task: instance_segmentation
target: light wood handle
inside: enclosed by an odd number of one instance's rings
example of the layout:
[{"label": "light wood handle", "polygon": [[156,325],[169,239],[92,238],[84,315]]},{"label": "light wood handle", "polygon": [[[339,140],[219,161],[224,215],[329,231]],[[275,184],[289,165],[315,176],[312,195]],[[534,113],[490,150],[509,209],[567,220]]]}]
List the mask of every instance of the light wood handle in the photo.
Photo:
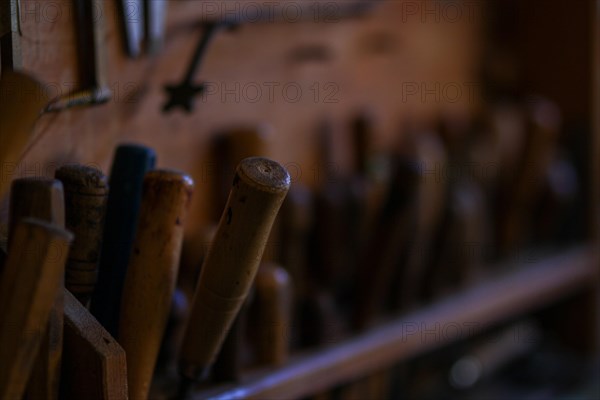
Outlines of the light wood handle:
[{"label": "light wood handle", "polygon": [[122,299],[119,333],[119,341],[125,350],[127,357],[129,395],[133,399],[146,399],[149,391],[152,375],[167,322],[176,281],[187,212],[193,189],[193,183],[190,177],[180,172],[161,170],[147,172],[144,183],[138,228],[125,281]]},{"label": "light wood handle", "polygon": [[0,361],[0,399],[20,399],[32,370],[42,342],[46,340],[47,326],[55,299],[62,290],[62,282],[69,244],[73,235],[58,227],[38,220],[25,219],[13,227],[13,235],[4,273],[0,285]]},{"label": "light wood handle", "polygon": [[[64,200],[63,187],[60,181],[51,179],[34,177],[35,178],[23,178],[13,181],[10,198],[9,244],[13,238],[14,228],[23,218],[30,217],[49,222],[64,229],[65,221]],[[57,292],[47,325],[46,331],[28,384],[26,397],[32,399],[58,399],[63,339],[63,313],[64,293],[62,289]],[[60,286],[64,287],[64,276],[62,276]]]},{"label": "light wood handle", "polygon": [[97,281],[98,265],[101,248],[105,210],[108,192],[108,184],[106,176],[98,169],[81,165],[70,165],[59,168],[56,172],[55,177],[62,182],[64,188],[66,223],[66,227],[75,234],[66,268],[65,281],[65,286],[83,305],[87,306]]},{"label": "light wood handle", "polygon": [[237,169],[232,188],[214,240],[204,262],[195,294],[190,318],[183,341],[180,362],[181,373],[190,380],[204,377],[213,362],[232,323],[247,295],[256,273],[273,223],[290,185],[290,178],[288,172],[276,162],[263,158],[247,158],[240,163]]},{"label": "light wood handle", "polygon": [[292,294],[290,277],[284,268],[275,264],[267,263],[260,266],[256,279],[256,302],[258,317],[256,324],[258,329],[257,346],[257,356],[260,363],[276,366],[283,365],[287,360],[289,353]]}]

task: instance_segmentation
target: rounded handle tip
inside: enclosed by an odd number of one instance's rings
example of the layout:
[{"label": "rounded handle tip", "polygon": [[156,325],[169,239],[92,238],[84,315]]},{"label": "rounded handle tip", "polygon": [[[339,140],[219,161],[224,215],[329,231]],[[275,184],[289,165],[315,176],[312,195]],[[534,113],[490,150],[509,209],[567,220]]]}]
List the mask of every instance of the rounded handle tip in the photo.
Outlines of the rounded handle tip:
[{"label": "rounded handle tip", "polygon": [[99,169],[89,166],[77,164],[66,165],[58,169],[55,175],[56,179],[78,187],[85,188],[108,189],[108,179]]},{"label": "rounded handle tip", "polygon": [[161,182],[165,182],[178,183],[190,189],[194,188],[194,183],[191,177],[185,173],[177,170],[171,169],[156,169],[158,170],[153,170],[146,173],[145,178],[146,181]]},{"label": "rounded handle tip", "polygon": [[291,179],[287,170],[277,162],[263,157],[250,157],[241,161],[238,167],[236,176],[234,182],[234,186],[238,179],[242,180],[246,183],[264,192],[279,193],[283,193],[288,191],[291,184]]}]

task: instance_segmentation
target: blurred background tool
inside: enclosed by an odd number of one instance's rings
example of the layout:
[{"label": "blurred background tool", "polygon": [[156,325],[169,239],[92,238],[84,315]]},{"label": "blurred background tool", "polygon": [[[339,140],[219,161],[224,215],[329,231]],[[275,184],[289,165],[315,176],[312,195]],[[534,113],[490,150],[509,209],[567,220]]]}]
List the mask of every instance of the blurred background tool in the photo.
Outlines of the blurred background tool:
[{"label": "blurred background tool", "polygon": [[378,216],[366,248],[361,255],[355,289],[355,296],[353,323],[355,329],[362,330],[371,325],[382,313],[394,287],[393,281],[396,277],[398,268],[407,257],[412,242],[411,233],[415,228],[416,224],[415,211],[418,206],[417,190],[420,178],[420,171],[416,163],[409,160],[398,157],[394,162],[392,177],[387,199]]},{"label": "blurred background tool", "polygon": [[152,55],[157,55],[161,50],[164,44],[166,32],[165,31],[165,27],[168,5],[168,0],[145,0],[146,33],[147,43],[147,51]]},{"label": "blurred background tool", "polygon": [[[256,274],[261,257],[273,223],[290,185],[290,178],[288,172],[276,162],[262,158],[247,158],[239,164],[228,201],[219,224],[219,228],[204,262],[196,290],[191,313],[180,353],[180,371],[185,379],[191,381],[204,378],[213,363],[226,335],[246,296]],[[184,383],[182,393],[186,392]]]},{"label": "blurred background tool", "polygon": [[56,179],[62,182],[64,190],[66,226],[74,235],[74,240],[72,244],[66,268],[65,287],[87,308],[97,280],[99,262],[108,192],[108,181],[105,175],[98,169],[81,165],[68,165],[57,170],[55,175]]},{"label": "blurred background tool", "polygon": [[[48,321],[57,316],[51,316],[57,297],[62,296],[63,288],[64,265],[67,257],[69,244],[72,239],[72,235],[59,227],[39,220],[26,218],[15,224],[5,271],[0,282],[0,353],[0,397],[8,399],[21,398],[35,363],[40,360],[40,351],[48,352]],[[35,391],[30,393],[44,394],[43,398],[54,398],[53,394]],[[36,376],[42,382],[34,382],[40,384],[47,382],[43,376]],[[45,353],[44,358],[51,356]]]},{"label": "blurred background tool", "polygon": [[109,181],[110,192],[108,196],[104,230],[97,285],[92,297],[91,312],[113,337],[118,337],[119,312],[123,287],[137,226],[142,192],[143,180],[145,173],[154,167],[156,157],[153,150],[145,146],[129,144],[119,145],[115,153]]},{"label": "blurred background tool", "polygon": [[281,366],[287,361],[289,354],[291,328],[291,309],[293,296],[292,289],[292,283],[286,270],[280,266],[270,263],[260,265],[256,278],[256,291],[252,321],[250,325],[250,333],[253,338],[256,353],[255,358],[259,364],[274,366]]},{"label": "blurred background tool", "polygon": [[130,398],[148,398],[150,385],[163,335],[166,327],[178,270],[185,223],[193,189],[193,182],[190,177],[180,172],[164,170],[156,170],[147,173],[144,179],[138,227],[123,289],[120,318],[119,341],[127,354],[128,388]]},{"label": "blurred background tool", "polygon": [[104,0],[74,0],[74,21],[76,25],[79,72],[79,88],[72,92],[60,95],[49,103],[45,110],[47,112],[56,112],[76,106],[86,106],[106,103],[111,99],[112,93],[108,80],[107,73],[108,66],[107,59],[106,33],[105,26],[107,15],[104,10]]},{"label": "blurred background tool", "polygon": [[[13,181],[10,196],[10,220],[8,242],[10,247],[14,238],[15,229],[23,218],[35,218],[52,224],[58,227],[64,228],[65,222],[64,196],[62,183],[57,180],[35,177],[31,178],[21,178]],[[40,398],[49,399],[57,399],[59,392],[63,336],[64,279],[64,273],[60,282],[61,288],[56,294],[37,357],[27,387],[26,398],[36,399]]]},{"label": "blurred background tool", "polygon": [[145,31],[144,24],[146,20],[143,0],[119,0],[122,27],[125,49],[130,58],[136,58],[141,54]]}]

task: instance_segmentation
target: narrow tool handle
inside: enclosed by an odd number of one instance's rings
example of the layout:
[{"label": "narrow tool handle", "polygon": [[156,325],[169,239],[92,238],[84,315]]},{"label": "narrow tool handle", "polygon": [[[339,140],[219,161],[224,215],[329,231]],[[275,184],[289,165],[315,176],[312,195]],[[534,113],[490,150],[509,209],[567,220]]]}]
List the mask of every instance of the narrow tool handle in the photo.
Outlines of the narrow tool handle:
[{"label": "narrow tool handle", "polygon": [[[10,199],[9,246],[14,237],[15,226],[24,218],[31,217],[54,224],[64,229],[65,221],[64,200],[63,187],[60,181],[46,178],[22,178],[13,181]],[[57,399],[59,390],[63,337],[63,289],[57,292],[36,361],[27,388],[26,399]],[[60,285],[64,288],[64,276],[62,276]]]},{"label": "narrow tool handle", "polygon": [[55,225],[32,219],[24,219],[13,227],[13,234],[9,254],[0,284],[0,360],[0,399],[21,399],[41,346],[46,337],[46,329],[55,300],[58,294],[62,292],[62,282],[69,244],[72,239],[71,234]]},{"label": "narrow tool handle", "polygon": [[268,263],[261,265],[256,278],[256,302],[258,317],[257,359],[261,363],[274,366],[281,366],[286,362],[289,354],[292,292],[290,278],[285,269],[275,264]]},{"label": "narrow tool handle", "polygon": [[61,227],[65,226],[64,195],[63,186],[60,181],[52,179],[33,177],[31,178],[23,178],[17,179],[12,182],[9,204],[9,217],[8,246],[10,249],[12,240],[14,236],[14,232],[21,219],[30,217],[55,224]]},{"label": "narrow tool handle", "polygon": [[227,201],[230,192],[231,184],[237,165],[244,159],[250,157],[260,157],[265,156],[267,144],[267,129],[264,127],[234,127],[218,133],[214,145],[214,151],[215,161],[219,172],[216,182],[214,204],[214,218],[216,222],[219,219],[222,213],[223,208]]},{"label": "narrow tool handle", "polygon": [[117,147],[109,181],[110,190],[108,196],[104,230],[98,275],[98,281],[92,297],[91,312],[113,337],[118,337],[118,330],[121,296],[137,225],[142,192],[143,179],[146,172],[154,167],[156,157],[152,149],[139,145],[128,144]]},{"label": "narrow tool handle", "polygon": [[290,275],[293,285],[294,294],[297,304],[307,293],[307,271],[309,263],[309,257],[308,255],[311,231],[313,228],[314,205],[312,192],[306,187],[301,185],[295,184],[290,190],[282,206],[279,219],[281,223],[280,228],[281,250],[280,258],[282,265],[286,268]]},{"label": "narrow tool handle", "polygon": [[64,188],[65,202],[66,226],[75,235],[66,268],[65,287],[86,307],[93,292],[97,279],[97,272],[99,260],[108,190],[107,178],[98,169],[81,165],[70,165],[59,168],[55,173],[56,178],[62,182]]},{"label": "narrow tool handle", "polygon": [[213,242],[204,263],[194,297],[190,320],[185,334],[180,357],[180,372],[189,379],[196,379],[204,377],[215,358],[232,323],[247,295],[256,273],[273,223],[290,185],[290,178],[288,172],[276,162],[262,158],[249,158],[242,161],[237,169],[230,195]]},{"label": "narrow tool handle", "polygon": [[161,170],[149,172],[144,179],[143,192],[138,228],[124,286],[119,331],[119,342],[125,350],[127,357],[128,383],[130,399],[143,399],[147,398],[153,372],[168,318],[178,270],[185,223],[193,188],[193,183],[190,177],[180,172]]}]

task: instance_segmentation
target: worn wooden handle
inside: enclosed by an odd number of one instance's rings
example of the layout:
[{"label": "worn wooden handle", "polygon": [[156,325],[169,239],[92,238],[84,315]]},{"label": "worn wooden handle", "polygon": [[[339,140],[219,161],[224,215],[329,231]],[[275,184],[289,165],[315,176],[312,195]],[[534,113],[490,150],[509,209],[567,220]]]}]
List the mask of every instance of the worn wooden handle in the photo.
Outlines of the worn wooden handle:
[{"label": "worn wooden handle", "polygon": [[69,244],[73,235],[58,227],[38,220],[25,219],[13,227],[13,235],[10,249],[0,286],[0,399],[20,399],[23,393],[43,341],[47,340],[47,326],[56,297],[62,290],[62,282]]},{"label": "worn wooden handle", "polygon": [[257,356],[259,362],[269,365],[280,366],[286,362],[289,354],[292,292],[290,278],[286,270],[275,264],[267,263],[260,266],[256,279],[256,303],[258,316],[257,321]]},{"label": "worn wooden handle", "polygon": [[101,247],[105,211],[108,192],[108,184],[106,176],[98,169],[81,165],[69,165],[60,168],[56,172],[55,177],[62,182],[64,188],[66,223],[66,228],[75,234],[66,268],[65,281],[65,286],[83,305],[87,306],[95,286],[97,278],[97,271]]},{"label": "worn wooden handle", "polygon": [[[63,186],[60,181],[51,179],[34,177],[17,179],[12,184],[10,199],[9,244],[13,238],[14,228],[23,218],[30,217],[49,222],[64,229],[65,221]],[[26,397],[33,399],[58,399],[63,338],[63,289],[57,292],[47,325],[41,347],[31,375],[27,390]],[[64,276],[60,284],[64,287]]]},{"label": "worn wooden handle", "polygon": [[22,178],[14,180],[11,187],[10,198],[10,211],[8,241],[10,249],[11,240],[14,236],[14,230],[22,218],[32,217],[64,227],[65,223],[64,198],[63,186],[61,182],[57,180],[38,177],[31,178]]},{"label": "worn wooden handle", "polygon": [[127,357],[128,379],[129,394],[132,399],[147,399],[151,380],[163,335],[165,330],[178,271],[185,222],[194,184],[190,177],[180,172],[158,170],[147,173],[144,183],[138,228],[124,286],[119,331],[119,341],[125,350]]},{"label": "worn wooden handle", "polygon": [[110,332],[113,337],[118,337],[119,314],[123,287],[137,225],[142,192],[143,179],[146,172],[154,167],[156,157],[154,151],[148,147],[132,144],[124,144],[117,148],[113,162],[109,181],[110,189],[108,197],[97,284],[93,294],[90,309],[92,313],[105,328]]},{"label": "worn wooden handle", "polygon": [[196,379],[204,376],[213,362],[232,323],[247,295],[257,270],[275,218],[290,185],[290,178],[288,172],[276,162],[263,158],[247,158],[240,163],[237,169],[228,201],[220,221],[217,233],[202,267],[201,275],[196,289],[190,318],[183,341],[180,362],[181,373],[187,378]]}]

